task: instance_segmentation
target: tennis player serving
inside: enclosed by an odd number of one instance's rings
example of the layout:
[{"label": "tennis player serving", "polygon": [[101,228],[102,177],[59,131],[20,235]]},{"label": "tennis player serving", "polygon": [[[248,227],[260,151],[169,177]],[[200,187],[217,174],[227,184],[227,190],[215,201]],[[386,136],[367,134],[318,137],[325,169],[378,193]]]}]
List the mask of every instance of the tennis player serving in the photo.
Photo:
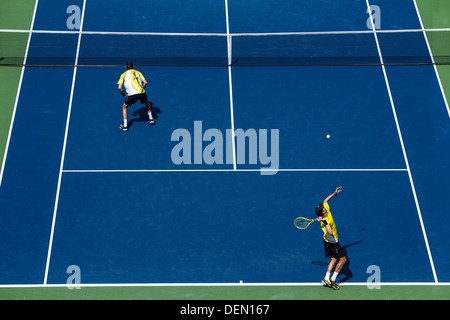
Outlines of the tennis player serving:
[{"label": "tennis player serving", "polygon": [[[325,277],[322,281],[323,285],[338,291],[339,287],[336,282],[337,277],[347,260],[344,252],[338,241],[338,236],[335,222],[331,213],[328,201],[339,194],[342,190],[342,187],[339,187],[321,203],[316,207],[315,212],[318,217],[318,219],[321,223],[321,227],[324,234],[323,240],[325,252],[325,257],[331,258]],[[330,275],[334,268],[333,276]]]},{"label": "tennis player serving", "polygon": [[[127,71],[122,74],[118,82],[118,89],[122,95],[125,99],[124,103],[122,107],[123,119],[124,124],[118,127],[124,131],[128,131],[127,110],[128,107],[134,104],[139,100],[141,104],[145,104],[146,108],[149,118],[150,124],[154,125],[156,121],[154,120],[152,115],[151,108],[145,89],[148,83],[142,74],[142,73],[134,69],[133,62],[129,61],[126,64]],[[124,85],[126,94],[123,89]]]}]

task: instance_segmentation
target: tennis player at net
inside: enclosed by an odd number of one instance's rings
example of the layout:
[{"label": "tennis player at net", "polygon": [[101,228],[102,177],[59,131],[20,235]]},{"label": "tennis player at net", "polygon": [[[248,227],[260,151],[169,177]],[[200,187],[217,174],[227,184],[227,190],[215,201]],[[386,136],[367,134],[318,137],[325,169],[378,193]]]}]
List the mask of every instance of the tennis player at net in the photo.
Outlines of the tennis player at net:
[{"label": "tennis player at net", "polygon": [[[335,192],[328,196],[315,210],[316,215],[319,216],[319,220],[321,223],[321,227],[324,234],[323,240],[325,252],[325,257],[331,258],[325,277],[322,281],[322,284],[335,290],[340,289],[336,282],[336,278],[347,260],[344,252],[338,241],[338,236],[335,222],[331,213],[328,201],[337,195],[342,191],[342,187],[337,187]],[[337,265],[331,278],[330,277],[335,265]]]},{"label": "tennis player at net", "polygon": [[[151,108],[145,89],[148,83],[142,74],[142,73],[134,69],[133,62],[129,61],[126,64],[127,71],[122,74],[118,82],[118,89],[122,95],[125,99],[124,103],[122,107],[123,119],[123,125],[118,126],[124,131],[128,131],[127,108],[135,103],[139,100],[141,104],[145,104],[146,108],[149,118],[150,124],[154,125],[156,121],[154,120],[152,115]],[[123,87],[125,87],[126,94],[124,91]]]}]

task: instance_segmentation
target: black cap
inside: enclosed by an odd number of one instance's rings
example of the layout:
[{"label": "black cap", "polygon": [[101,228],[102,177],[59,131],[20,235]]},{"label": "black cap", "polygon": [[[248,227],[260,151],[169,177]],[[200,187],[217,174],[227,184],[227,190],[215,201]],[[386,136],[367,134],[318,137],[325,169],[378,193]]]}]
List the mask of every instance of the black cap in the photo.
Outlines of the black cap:
[{"label": "black cap", "polygon": [[132,69],[134,66],[132,61],[128,61],[126,62],[126,66],[128,69]]},{"label": "black cap", "polygon": [[323,207],[324,209],[323,203],[321,203],[315,208],[315,212],[317,216],[322,216],[323,214]]}]

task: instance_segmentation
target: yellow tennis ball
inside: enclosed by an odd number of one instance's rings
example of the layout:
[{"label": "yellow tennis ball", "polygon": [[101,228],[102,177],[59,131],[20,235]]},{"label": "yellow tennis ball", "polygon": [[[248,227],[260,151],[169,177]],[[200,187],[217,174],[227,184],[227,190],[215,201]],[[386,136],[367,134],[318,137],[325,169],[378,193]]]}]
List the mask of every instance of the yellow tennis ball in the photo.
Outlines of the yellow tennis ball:
[{"label": "yellow tennis ball", "polygon": [[326,137],[328,140],[331,136],[328,134],[327,136],[326,134]]}]

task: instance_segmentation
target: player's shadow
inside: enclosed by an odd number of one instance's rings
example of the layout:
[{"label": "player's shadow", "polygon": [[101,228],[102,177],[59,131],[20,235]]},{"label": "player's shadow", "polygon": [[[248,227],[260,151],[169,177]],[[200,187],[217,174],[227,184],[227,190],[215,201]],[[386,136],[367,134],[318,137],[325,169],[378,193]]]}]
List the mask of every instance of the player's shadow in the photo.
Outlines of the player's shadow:
[{"label": "player's shadow", "polygon": [[[142,106],[142,107],[134,111],[133,110],[132,116],[135,117],[131,119],[128,121],[128,125],[129,129],[135,122],[149,122],[149,117],[147,112],[145,106]],[[152,102],[150,102],[151,109],[152,113],[154,119],[157,120],[159,116],[157,115],[162,114],[162,113],[161,109],[157,107],[156,108]]]},{"label": "player's shadow", "polygon": [[[340,273],[340,274],[344,276],[343,278],[339,279],[339,283],[342,283],[347,281],[353,278],[353,274],[350,268],[351,260],[348,254],[348,252],[347,248],[357,245],[363,242],[362,240],[361,240],[354,243],[346,245],[347,246],[342,246],[342,248],[346,257],[347,257],[347,261],[343,267]],[[328,262],[318,261],[313,261],[311,262],[313,265],[320,266],[328,266]]]}]

